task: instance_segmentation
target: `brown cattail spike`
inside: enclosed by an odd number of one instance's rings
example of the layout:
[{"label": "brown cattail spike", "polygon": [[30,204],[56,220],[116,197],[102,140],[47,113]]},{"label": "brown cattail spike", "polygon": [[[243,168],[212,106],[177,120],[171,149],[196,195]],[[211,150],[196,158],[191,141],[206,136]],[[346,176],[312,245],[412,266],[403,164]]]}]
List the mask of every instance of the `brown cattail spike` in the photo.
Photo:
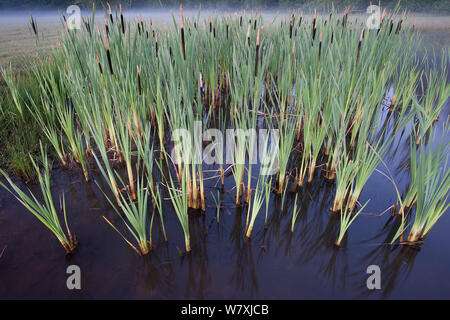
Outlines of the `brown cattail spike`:
[{"label": "brown cattail spike", "polygon": [[125,31],[125,28],[123,16],[121,3],[119,7],[120,8],[120,12],[121,24],[122,32],[124,35]]},{"label": "brown cattail spike", "polygon": [[255,64],[255,76],[256,78],[258,73],[259,55],[259,48],[260,34],[260,30],[259,28],[257,32],[256,43],[256,47]]},{"label": "brown cattail spike", "polygon": [[318,59],[320,62],[321,54],[322,38],[322,32],[320,32],[320,37],[319,46]]},{"label": "brown cattail spike", "polygon": [[112,66],[112,64],[110,52],[108,44],[108,40],[106,36],[105,37],[105,46],[108,62],[109,67],[111,75],[112,74],[114,74]]},{"label": "brown cattail spike", "polygon": [[226,30],[226,37],[228,40],[229,36],[229,22],[227,19]]},{"label": "brown cattail spike", "polygon": [[291,14],[290,24],[289,35],[290,39],[292,39],[292,33],[294,21],[294,13]]},{"label": "brown cattail spike", "polygon": [[141,72],[141,68],[138,66],[137,67],[137,71],[138,87],[138,91],[139,95],[142,95],[141,77],[140,76]]},{"label": "brown cattail spike", "polygon": [[158,36],[157,32],[154,33],[155,37],[155,47],[156,57],[158,57]]},{"label": "brown cattail spike", "polygon": [[316,28],[317,21],[316,18],[316,10],[315,8],[314,12],[312,24],[312,38],[313,42],[315,40]]},{"label": "brown cattail spike", "polygon": [[363,39],[365,28],[363,28],[361,32],[361,33],[358,45],[356,57],[355,62],[355,68],[356,66],[358,61],[361,45]]},{"label": "brown cattail spike", "polygon": [[103,74],[102,68],[99,58],[98,53],[96,56],[99,68],[101,74]]},{"label": "brown cattail spike", "polygon": [[185,47],[185,42],[184,29],[183,12],[183,8],[181,3],[180,5],[180,23],[181,31],[180,29],[181,35],[182,49],[183,59],[186,60]]},{"label": "brown cattail spike", "polygon": [[34,33],[37,37],[38,32],[37,27],[37,23],[36,25],[35,18],[34,20],[31,14],[30,17],[30,22]]},{"label": "brown cattail spike", "polygon": [[105,27],[106,35],[109,36],[109,28],[107,20],[105,16],[104,15],[104,19]]},{"label": "brown cattail spike", "polygon": [[109,11],[109,15],[111,23],[114,23],[112,12],[109,2],[107,2],[108,9]]}]

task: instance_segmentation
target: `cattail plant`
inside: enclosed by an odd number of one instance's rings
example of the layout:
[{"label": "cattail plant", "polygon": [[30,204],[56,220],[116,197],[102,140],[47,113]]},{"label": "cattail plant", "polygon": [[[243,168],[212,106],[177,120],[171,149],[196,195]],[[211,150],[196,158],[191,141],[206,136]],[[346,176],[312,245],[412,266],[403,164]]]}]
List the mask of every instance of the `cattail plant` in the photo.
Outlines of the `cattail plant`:
[{"label": "cattail plant", "polygon": [[368,202],[367,202],[355,213],[347,206],[349,205],[345,205],[343,209],[340,213],[340,227],[338,236],[335,242],[336,247],[337,246],[341,246],[342,242],[347,231],[350,226],[355,220],[366,206]]},{"label": "cattail plant", "polygon": [[62,228],[58,214],[54,204],[50,186],[50,169],[51,165],[48,160],[48,157],[41,143],[40,147],[43,170],[40,167],[30,155],[30,159],[36,172],[42,195],[44,199],[44,203],[39,202],[35,196],[29,191],[29,195],[22,191],[12,180],[6,172],[0,169],[0,172],[7,181],[10,187],[1,182],[0,185],[9,192],[42,223],[55,235],[68,254],[74,251],[77,245],[76,237],[72,235],[68,226],[67,219],[64,195],[60,198],[61,209],[63,214],[66,232]]},{"label": "cattail plant", "polygon": [[33,32],[36,37],[38,36],[38,32],[36,20],[31,16],[33,15],[30,15],[30,24]]}]

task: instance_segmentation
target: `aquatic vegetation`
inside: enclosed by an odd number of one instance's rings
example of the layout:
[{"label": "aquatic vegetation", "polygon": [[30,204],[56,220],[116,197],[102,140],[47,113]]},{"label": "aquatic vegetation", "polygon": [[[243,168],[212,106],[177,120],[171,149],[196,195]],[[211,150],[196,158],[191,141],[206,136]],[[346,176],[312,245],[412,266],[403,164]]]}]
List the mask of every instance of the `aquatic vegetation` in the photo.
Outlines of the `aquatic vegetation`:
[{"label": "aquatic vegetation", "polygon": [[344,206],[340,213],[340,224],[339,233],[335,243],[336,246],[341,246],[342,242],[347,231],[350,226],[366,206],[368,202],[366,202],[355,214],[352,209],[350,209],[348,205]]},{"label": "aquatic vegetation", "polygon": [[[22,129],[27,121],[38,131],[37,135],[66,170],[80,166],[85,180],[102,179],[106,181],[105,193],[111,206],[123,220],[127,235],[121,231],[117,223],[105,219],[135,251],[142,255],[149,253],[152,246],[152,231],[155,215],[159,214],[163,238],[167,241],[165,203],[171,203],[184,235],[186,252],[191,251],[189,211],[207,215],[208,202],[214,201],[217,224],[226,194],[231,192],[235,207],[246,210],[245,235],[250,238],[260,211],[265,210],[264,227],[270,229],[271,202],[281,203],[281,216],[287,212],[289,181],[292,193],[299,186],[304,197],[315,197],[315,184],[325,176],[334,196],[331,210],[341,218],[340,234],[335,244],[340,245],[347,230],[364,207],[357,209],[358,202],[370,178],[390,152],[396,140],[411,133],[411,182],[401,206],[403,234],[410,216],[404,217],[406,207],[416,206],[415,220],[409,239],[414,241],[426,235],[446,209],[447,168],[441,168],[448,147],[443,145],[431,153],[417,152],[415,143],[421,146],[433,133],[433,127],[450,95],[446,77],[449,52],[443,52],[441,71],[429,64],[422,72],[421,61],[412,54],[416,38],[412,28],[403,22],[406,17],[396,18],[398,12],[383,13],[380,30],[371,30],[348,18],[349,8],[340,16],[333,10],[327,18],[314,13],[312,20],[292,13],[288,19],[267,21],[259,14],[184,17],[182,7],[170,26],[160,27],[139,17],[134,21],[126,21],[120,6],[118,12],[108,6],[103,21],[96,23],[94,9],[91,17],[85,17],[82,31],[65,28],[49,58],[54,67],[36,65],[29,76],[35,87],[23,85],[14,78],[11,70],[1,70],[8,89],[8,103],[2,104],[0,111],[3,120],[11,113],[11,127]],[[279,130],[269,140],[277,146],[272,151],[268,141],[258,141],[259,130]],[[218,182],[220,176],[221,193],[209,192],[206,180],[214,179]],[[299,213],[297,194],[290,224],[292,233]],[[278,169],[276,177],[265,173],[264,162]],[[205,163],[205,150],[214,152],[215,163]],[[71,239],[59,231],[58,237],[70,248]],[[218,140],[208,129],[218,129],[224,135]],[[31,17],[31,30],[38,36],[36,21]],[[53,209],[44,207],[46,214],[53,214]],[[24,198],[20,197],[25,204],[35,198]]]},{"label": "aquatic vegetation", "polygon": [[66,253],[71,253],[77,247],[77,241],[70,231],[68,224],[67,219],[64,195],[60,198],[61,209],[63,216],[66,231],[64,231],[54,204],[50,186],[50,164],[46,153],[41,144],[41,158],[43,169],[31,158],[32,163],[36,172],[41,191],[42,192],[43,202],[39,201],[34,194],[29,191],[30,196],[25,192],[21,190],[19,186],[15,184],[9,176],[4,170],[0,169],[0,172],[7,181],[10,187],[1,182],[0,185],[9,192],[28,210],[43,224],[55,235],[66,251]]},{"label": "aquatic vegetation", "polygon": [[[448,142],[441,141],[433,151],[434,145],[436,135],[433,131],[427,150],[425,143],[421,144],[420,153],[418,157],[415,148],[411,140],[412,155],[411,160],[411,184],[405,199],[405,204],[411,206],[415,201],[415,213],[410,232],[407,239],[408,242],[415,242],[426,237],[438,220],[446,211],[450,205],[448,202],[448,192],[450,188],[450,172],[448,169]],[[444,130],[444,134],[448,132],[448,124]]]},{"label": "aquatic vegetation", "polygon": [[294,232],[294,229],[295,223],[300,212],[300,210],[301,209],[297,208],[297,204],[298,194],[296,194],[296,197],[295,197],[293,209],[291,223],[291,232]]},{"label": "aquatic vegetation", "polygon": [[120,217],[122,217],[122,212],[126,219],[123,219],[125,225],[132,236],[138,244],[139,250],[126,237],[103,215],[104,220],[118,232],[126,242],[129,245],[139,254],[145,255],[148,254],[152,247],[152,238],[151,238],[154,214],[151,216],[150,223],[148,223],[148,201],[149,189],[147,184],[144,184],[144,178],[142,177],[138,182],[134,194],[135,198],[131,201],[132,195],[124,196],[121,192],[117,199],[120,209],[115,205],[115,203],[107,198],[111,205]]}]

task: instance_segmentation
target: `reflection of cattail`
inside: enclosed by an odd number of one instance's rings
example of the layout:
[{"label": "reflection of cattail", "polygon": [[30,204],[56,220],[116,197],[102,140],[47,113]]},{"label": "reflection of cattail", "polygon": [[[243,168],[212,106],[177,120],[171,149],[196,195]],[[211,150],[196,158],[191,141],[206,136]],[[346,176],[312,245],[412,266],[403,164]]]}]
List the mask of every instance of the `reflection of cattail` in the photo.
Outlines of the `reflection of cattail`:
[{"label": "reflection of cattail", "polygon": [[108,40],[106,36],[105,37],[105,46],[108,62],[109,67],[111,75],[112,74],[114,74],[113,70],[112,65],[111,59],[110,52],[108,44]]},{"label": "reflection of cattail", "polygon": [[184,29],[183,12],[182,4],[180,4],[180,19],[181,35],[182,49],[183,59],[186,60],[185,51],[185,44]]},{"label": "reflection of cattail", "polygon": [[259,28],[257,32],[256,43],[256,48],[255,65],[255,77],[257,77],[258,70],[259,56],[259,44],[260,30]]},{"label": "reflection of cattail", "polygon": [[122,32],[124,35],[125,31],[125,28],[123,16],[121,3],[120,5],[120,14],[121,24]]},{"label": "reflection of cattail", "polygon": [[320,37],[319,46],[318,59],[320,62],[321,54],[322,38],[322,32],[320,32]]},{"label": "reflection of cattail", "polygon": [[103,74],[102,67],[100,62],[99,57],[97,54],[96,56],[99,68],[101,74]]},{"label": "reflection of cattail", "polygon": [[36,24],[35,18],[34,20],[31,14],[30,16],[30,21],[32,29],[35,35],[39,34],[38,33],[37,26],[37,22]]},{"label": "reflection of cattail", "polygon": [[141,79],[140,75],[141,73],[141,69],[138,65],[137,68],[137,72],[138,88],[138,92],[140,96],[142,94]]},{"label": "reflection of cattail", "polygon": [[360,38],[358,45],[356,57],[355,62],[355,67],[356,67],[358,60],[361,46],[361,42],[362,42],[364,36],[365,28],[363,28],[361,33]]},{"label": "reflection of cattail", "polygon": [[113,17],[111,9],[109,2],[107,2],[108,9],[109,11],[109,16],[112,24],[113,23],[114,23]]}]

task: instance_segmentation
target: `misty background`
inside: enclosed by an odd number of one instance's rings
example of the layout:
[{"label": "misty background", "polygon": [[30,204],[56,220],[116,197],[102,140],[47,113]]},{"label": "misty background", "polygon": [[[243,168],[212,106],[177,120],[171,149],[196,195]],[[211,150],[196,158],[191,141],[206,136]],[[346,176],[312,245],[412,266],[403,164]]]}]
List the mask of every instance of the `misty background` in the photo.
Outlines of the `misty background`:
[{"label": "misty background", "polygon": [[[110,0],[110,5],[115,5],[121,3],[124,8],[140,8],[144,7],[153,8],[170,8],[178,6],[181,1],[186,8],[197,8],[201,7],[207,9],[227,9],[246,8],[253,9],[258,8],[262,9],[275,8],[285,9],[289,8],[296,9],[294,8],[310,9],[315,8],[327,10],[331,8],[332,4],[339,9],[351,4],[352,10],[364,10],[371,4],[379,4],[380,1],[357,0],[284,0],[212,0],[204,1],[186,0],[182,1],[176,0],[121,0],[123,1]],[[21,10],[30,9],[44,10],[52,8],[64,9],[69,5],[74,4],[78,5],[83,9],[88,9],[92,7],[92,2],[96,2],[96,8],[101,8],[106,6],[106,1],[94,0],[24,0],[20,1],[14,0],[0,0],[0,10],[16,9]],[[424,12],[446,14],[450,14],[450,0],[404,0],[400,2],[400,7],[415,12]],[[380,2],[382,7],[392,9],[398,4],[399,0],[384,0]]]}]

